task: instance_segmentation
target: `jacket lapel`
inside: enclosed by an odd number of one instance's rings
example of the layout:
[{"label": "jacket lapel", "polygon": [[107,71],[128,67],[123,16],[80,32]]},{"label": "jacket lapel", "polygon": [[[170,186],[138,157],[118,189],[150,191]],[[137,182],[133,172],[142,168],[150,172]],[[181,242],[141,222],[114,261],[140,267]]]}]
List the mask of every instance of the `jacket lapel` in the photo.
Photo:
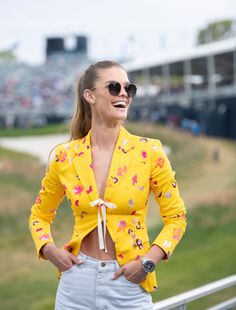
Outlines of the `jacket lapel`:
[{"label": "jacket lapel", "polygon": [[95,178],[93,173],[92,164],[91,150],[90,137],[90,130],[86,137],[83,138],[77,141],[79,142],[74,145],[74,151],[76,154],[72,162],[75,169],[77,173],[78,177],[87,193],[89,196],[91,201],[98,199],[97,187],[96,185]]},{"label": "jacket lapel", "polygon": [[106,201],[112,201],[112,197],[122,182],[123,176],[127,173],[128,167],[132,159],[134,154],[135,144],[133,137],[124,127],[121,127],[120,131],[115,147],[109,171],[105,192],[104,197],[98,197],[97,187],[92,167],[91,147],[90,138],[91,132],[90,130],[86,137],[81,139],[76,143],[74,147],[74,151],[76,154],[72,161],[74,167],[77,173],[78,177],[87,193],[89,195],[91,202],[99,198],[103,199]]},{"label": "jacket lapel", "polygon": [[105,193],[104,198],[107,201],[112,201],[112,197],[122,182],[122,178],[126,175],[128,168],[129,164],[130,164],[134,154],[135,144],[132,136],[123,126],[121,128],[117,142],[114,151],[109,171]]}]

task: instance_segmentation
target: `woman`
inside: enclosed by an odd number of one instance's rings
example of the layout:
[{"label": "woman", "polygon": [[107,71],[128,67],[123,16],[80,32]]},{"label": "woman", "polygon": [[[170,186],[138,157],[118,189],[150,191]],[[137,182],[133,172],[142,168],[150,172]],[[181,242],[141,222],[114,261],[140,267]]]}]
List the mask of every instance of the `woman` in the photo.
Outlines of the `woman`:
[{"label": "woman", "polygon": [[[45,177],[42,182],[42,188],[32,208],[30,219],[30,227],[39,257],[49,259],[58,269],[61,275],[56,298],[56,309],[153,309],[150,292],[157,289],[154,269],[160,260],[168,259],[182,236],[186,228],[185,209],[169,162],[162,148],[160,141],[132,135],[121,126],[126,119],[129,107],[136,92],[136,85],[130,84],[125,70],[117,62],[103,61],[90,66],[81,77],[77,86],[77,99],[76,110],[72,122],[70,142],[55,148],[55,157],[50,164]],[[56,248],[50,232],[50,225],[56,213],[57,208],[66,193],[75,219],[73,236],[63,249]],[[163,220],[164,226],[150,247],[145,221],[150,189],[154,192]]]}]

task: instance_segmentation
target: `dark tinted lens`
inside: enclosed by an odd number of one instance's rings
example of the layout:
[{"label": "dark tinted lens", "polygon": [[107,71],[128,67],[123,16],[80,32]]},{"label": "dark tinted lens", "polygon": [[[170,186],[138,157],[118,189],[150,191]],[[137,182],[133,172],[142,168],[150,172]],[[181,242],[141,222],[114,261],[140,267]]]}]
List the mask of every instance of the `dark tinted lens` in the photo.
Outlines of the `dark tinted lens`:
[{"label": "dark tinted lens", "polygon": [[120,92],[121,88],[121,85],[117,82],[112,83],[114,82],[110,83],[109,83],[108,87],[109,93],[113,96],[118,96]]},{"label": "dark tinted lens", "polygon": [[133,98],[136,94],[137,89],[136,85],[132,84],[130,84],[126,86],[125,89],[127,93],[128,96]]}]

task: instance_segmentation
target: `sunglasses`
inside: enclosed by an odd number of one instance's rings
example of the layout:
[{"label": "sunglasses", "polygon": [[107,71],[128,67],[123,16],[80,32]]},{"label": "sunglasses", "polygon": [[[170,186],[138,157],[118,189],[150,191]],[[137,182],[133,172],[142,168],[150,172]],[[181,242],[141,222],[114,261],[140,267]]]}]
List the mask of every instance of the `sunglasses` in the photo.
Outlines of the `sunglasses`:
[{"label": "sunglasses", "polygon": [[[118,96],[120,93],[122,85],[118,82],[109,82],[109,84],[105,87],[108,88],[109,93],[113,96]],[[137,89],[136,85],[132,84],[127,84],[124,88],[128,96],[129,97],[133,98],[136,94]]]}]

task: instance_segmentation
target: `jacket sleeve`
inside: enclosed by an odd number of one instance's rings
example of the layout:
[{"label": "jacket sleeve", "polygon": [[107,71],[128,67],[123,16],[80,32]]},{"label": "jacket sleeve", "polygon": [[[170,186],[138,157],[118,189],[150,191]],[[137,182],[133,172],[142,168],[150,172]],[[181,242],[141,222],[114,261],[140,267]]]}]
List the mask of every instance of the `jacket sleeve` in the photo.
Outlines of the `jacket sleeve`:
[{"label": "jacket sleeve", "polygon": [[186,222],[186,210],[184,206],[184,203],[180,196],[179,192],[178,185],[175,179],[175,172],[172,171],[171,165],[163,149],[160,141],[156,140],[152,140],[152,146],[151,154],[152,152],[151,173],[151,188],[154,193],[155,198],[159,206],[162,219],[164,225],[162,229],[154,241],[153,244],[157,245],[163,249],[166,254],[166,258],[169,258],[173,252],[176,246],[181,239],[185,231],[187,223]]},{"label": "jacket sleeve", "polygon": [[60,146],[55,149],[55,154],[53,158],[48,166],[45,176],[42,181],[42,186],[39,192],[35,202],[31,209],[31,212],[29,220],[29,225],[32,237],[34,241],[36,248],[38,257],[44,258],[40,250],[43,245],[49,242],[54,243],[53,239],[51,235],[51,231],[50,226],[53,220],[56,215],[56,211],[64,196],[64,188],[59,179],[59,174],[58,161],[61,151],[59,150]]}]

